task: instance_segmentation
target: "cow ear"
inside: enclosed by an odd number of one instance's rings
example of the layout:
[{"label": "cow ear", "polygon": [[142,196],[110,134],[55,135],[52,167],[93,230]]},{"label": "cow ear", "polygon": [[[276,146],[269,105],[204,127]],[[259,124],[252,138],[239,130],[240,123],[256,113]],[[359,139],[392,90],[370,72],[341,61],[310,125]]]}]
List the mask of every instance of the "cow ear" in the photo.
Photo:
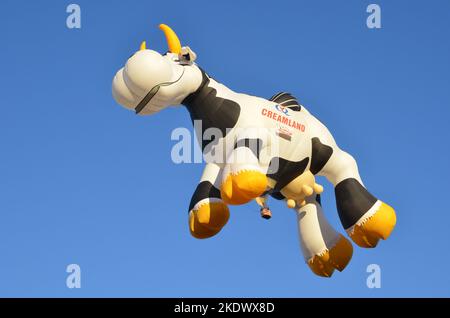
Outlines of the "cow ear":
[{"label": "cow ear", "polygon": [[180,54],[180,63],[183,64],[191,64],[196,60],[197,56],[194,51],[193,51],[187,46],[183,47],[182,48]]}]

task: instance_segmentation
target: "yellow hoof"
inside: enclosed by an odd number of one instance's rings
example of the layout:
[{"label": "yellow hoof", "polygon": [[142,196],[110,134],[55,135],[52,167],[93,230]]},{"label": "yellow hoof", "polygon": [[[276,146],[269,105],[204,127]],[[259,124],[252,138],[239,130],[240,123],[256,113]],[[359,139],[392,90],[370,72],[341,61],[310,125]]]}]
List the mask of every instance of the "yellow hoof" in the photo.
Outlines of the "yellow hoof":
[{"label": "yellow hoof", "polygon": [[392,232],[396,223],[396,215],[394,209],[388,205],[380,201],[380,203],[375,213],[360,221],[356,224],[348,231],[350,236],[355,243],[361,247],[370,248],[375,247],[380,239],[386,240]]},{"label": "yellow hoof", "polygon": [[331,248],[329,252],[330,256],[330,262],[332,263],[333,267],[340,271],[344,270],[350,261],[353,253],[353,249],[352,245],[349,240],[342,235],[340,235],[339,241]]},{"label": "yellow hoof", "polygon": [[229,210],[225,203],[219,202],[214,202],[212,203],[208,203],[201,205],[199,209],[192,211],[189,216],[189,226],[191,234],[195,237],[201,239],[212,237],[218,233],[228,221],[229,217]]},{"label": "yellow hoof", "polygon": [[354,243],[361,247],[366,248],[372,248],[376,247],[380,239],[366,232],[359,226],[355,225],[354,228],[349,234]]},{"label": "yellow hoof", "polygon": [[313,272],[317,275],[323,277],[331,277],[335,269],[329,261],[330,256],[328,251],[327,251],[322,255],[316,255],[308,261],[308,265]]},{"label": "yellow hoof", "polygon": [[266,190],[268,182],[266,175],[258,171],[254,171],[244,170],[235,175],[232,174],[228,175],[225,181],[221,187],[221,195],[222,199],[225,203],[233,205],[237,205],[244,204],[260,196]]},{"label": "yellow hoof", "polygon": [[362,224],[362,228],[367,232],[374,236],[379,238],[385,240],[389,237],[393,230],[396,224],[396,215],[394,209],[388,205],[382,202],[376,213],[365,222]]},{"label": "yellow hoof", "polygon": [[351,259],[353,252],[353,248],[351,244],[344,236],[340,235],[338,242],[329,250],[320,255],[316,255],[308,261],[308,265],[310,268],[316,275],[324,277],[331,277],[335,269],[342,271],[348,264]]}]

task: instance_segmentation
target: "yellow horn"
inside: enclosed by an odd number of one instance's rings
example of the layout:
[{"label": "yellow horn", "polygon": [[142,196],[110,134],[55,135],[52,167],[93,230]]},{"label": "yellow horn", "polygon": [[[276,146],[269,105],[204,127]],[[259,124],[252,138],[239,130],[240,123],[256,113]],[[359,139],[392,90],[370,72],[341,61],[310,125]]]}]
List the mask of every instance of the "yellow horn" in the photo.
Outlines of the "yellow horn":
[{"label": "yellow horn", "polygon": [[140,51],[146,50],[146,41],[143,41],[140,46]]},{"label": "yellow horn", "polygon": [[179,39],[173,30],[168,26],[164,24],[160,24],[159,27],[164,33],[168,44],[169,50],[171,53],[180,54],[181,52],[181,44]]}]

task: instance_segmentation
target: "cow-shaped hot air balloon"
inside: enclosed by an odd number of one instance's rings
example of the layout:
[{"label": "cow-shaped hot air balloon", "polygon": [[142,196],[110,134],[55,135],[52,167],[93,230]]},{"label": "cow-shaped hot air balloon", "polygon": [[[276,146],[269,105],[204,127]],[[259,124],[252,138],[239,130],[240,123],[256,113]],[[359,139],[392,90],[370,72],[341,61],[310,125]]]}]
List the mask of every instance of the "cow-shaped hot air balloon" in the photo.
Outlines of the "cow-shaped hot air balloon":
[{"label": "cow-shaped hot air balloon", "polygon": [[193,122],[201,122],[201,132],[197,134],[207,164],[189,205],[189,227],[191,235],[200,239],[210,238],[220,232],[229,219],[229,205],[240,205],[255,200],[261,207],[262,215],[269,219],[270,213],[267,202],[269,196],[287,202],[287,206],[296,212],[301,246],[306,262],[314,273],[321,276],[330,277],[335,269],[342,271],[350,261],[353,251],[352,244],[329,224],[323,214],[319,196],[324,188],[315,181],[315,175],[325,176],[334,186],[338,213],[342,224],[348,235],[359,247],[374,248],[381,239],[387,239],[396,225],[396,216],[393,208],[375,197],[364,187],[354,158],[339,148],[327,128],[289,93],[279,93],[268,99],[235,92],[212,78],[196,64],[196,54],[188,47],[182,47],[176,33],[166,25],[160,25],[167,39],[169,51],[164,55],[146,48],[146,42],[142,43],[140,48],[115,75],[112,86],[113,96],[118,103],[140,115],[151,115],[171,105],[185,105]]}]

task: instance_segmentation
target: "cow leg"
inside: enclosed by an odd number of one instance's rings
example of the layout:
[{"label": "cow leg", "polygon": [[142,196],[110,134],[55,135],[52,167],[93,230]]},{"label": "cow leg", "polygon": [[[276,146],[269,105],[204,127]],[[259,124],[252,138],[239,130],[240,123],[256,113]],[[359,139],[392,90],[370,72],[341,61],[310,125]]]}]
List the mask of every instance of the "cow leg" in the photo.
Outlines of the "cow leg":
[{"label": "cow leg", "polygon": [[222,175],[222,171],[220,167],[213,163],[208,163],[205,168],[199,184],[198,185],[192,197],[189,208],[189,226],[190,232],[195,238],[202,239],[211,237],[218,233],[228,221],[229,217],[229,210],[227,206],[221,198],[219,187]]},{"label": "cow leg", "polygon": [[396,224],[396,217],[395,212],[392,207],[374,197],[364,186],[359,174],[356,162],[352,156],[338,148],[336,144],[328,146],[313,140],[313,144],[312,165],[316,162],[314,157],[316,153],[316,159],[328,149],[329,158],[319,172],[317,173],[326,177],[335,187],[335,193],[337,208],[342,225],[355,243],[360,246],[368,248],[375,247],[380,239],[384,240],[388,238]]},{"label": "cow leg", "polygon": [[233,149],[230,153],[227,159],[227,163],[224,169],[221,190],[221,197],[227,204],[236,205],[244,204],[260,196],[266,190],[268,182],[266,175],[267,168],[264,168],[259,161],[259,154],[266,143],[264,137],[256,132],[247,132],[238,136]]},{"label": "cow leg", "polygon": [[307,263],[311,270],[317,275],[330,278],[335,269],[342,271],[347,265],[352,257],[353,249],[351,243],[342,235],[334,230],[332,226],[328,223],[323,214],[321,205],[314,195],[306,199],[306,205],[296,209],[300,243],[302,252]]}]

